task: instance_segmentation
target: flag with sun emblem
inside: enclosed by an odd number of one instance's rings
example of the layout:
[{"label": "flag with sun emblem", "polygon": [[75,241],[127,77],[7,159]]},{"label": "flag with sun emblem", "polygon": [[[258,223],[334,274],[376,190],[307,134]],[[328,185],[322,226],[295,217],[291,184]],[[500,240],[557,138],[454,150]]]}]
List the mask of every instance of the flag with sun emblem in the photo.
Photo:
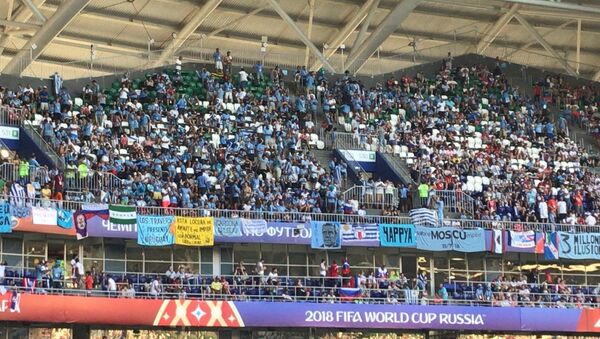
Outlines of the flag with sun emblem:
[{"label": "flag with sun emblem", "polygon": [[342,246],[354,246],[375,247],[379,246],[379,230],[377,224],[341,224],[342,242]]}]

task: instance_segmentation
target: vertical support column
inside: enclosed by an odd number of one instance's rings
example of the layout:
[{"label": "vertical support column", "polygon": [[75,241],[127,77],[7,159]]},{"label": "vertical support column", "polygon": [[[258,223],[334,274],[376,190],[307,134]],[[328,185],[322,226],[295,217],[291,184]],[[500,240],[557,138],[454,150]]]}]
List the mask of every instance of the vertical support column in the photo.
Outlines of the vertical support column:
[{"label": "vertical support column", "polygon": [[220,276],[221,274],[221,254],[220,247],[214,247],[212,248],[213,252],[212,260],[213,268],[213,276]]},{"label": "vertical support column", "polygon": [[581,40],[582,20],[578,18],[577,23],[577,31],[576,50],[576,63],[577,61],[576,68],[576,73],[580,75],[580,54]]},{"label": "vertical support column", "polygon": [[430,292],[429,290],[430,296],[434,296],[435,294],[436,283],[435,279],[434,268],[434,260],[433,258],[429,258],[430,270],[430,279],[429,277],[430,284]]},{"label": "vertical support column", "polygon": [[[315,0],[308,0],[309,2],[309,19],[308,23],[307,36],[309,40],[312,38],[313,19],[314,15],[315,4]],[[309,60],[310,50],[308,46],[306,46],[305,53],[304,67],[309,67],[308,62],[309,64]]]}]

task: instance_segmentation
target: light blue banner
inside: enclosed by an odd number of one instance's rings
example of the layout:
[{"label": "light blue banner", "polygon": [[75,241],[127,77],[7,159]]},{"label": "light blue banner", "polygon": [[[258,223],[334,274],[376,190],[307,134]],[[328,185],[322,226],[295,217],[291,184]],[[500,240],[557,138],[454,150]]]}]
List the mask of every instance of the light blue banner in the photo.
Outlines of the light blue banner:
[{"label": "light blue banner", "polygon": [[242,236],[242,220],[239,218],[214,218],[214,233],[215,237],[238,237]]},{"label": "light blue banner", "polygon": [[558,242],[558,246],[559,258],[574,259],[593,259],[600,260],[600,233],[580,233],[576,234],[564,232],[558,232],[559,239]]},{"label": "light blue banner", "polygon": [[336,222],[326,222],[310,221],[312,233],[311,242],[311,247],[314,249],[341,249],[341,228],[340,223]]},{"label": "light blue banner", "polygon": [[9,204],[7,203],[3,203],[1,204],[0,205],[0,233],[11,233],[12,231],[12,224],[11,209]]},{"label": "light blue banner", "polygon": [[166,246],[174,244],[174,237],[171,229],[174,222],[174,216],[155,216],[137,215],[138,239],[138,244],[146,246]]},{"label": "light blue banner", "polygon": [[379,231],[380,245],[383,247],[416,247],[416,237],[415,226],[411,224],[379,224]]},{"label": "light blue banner", "polygon": [[435,228],[416,226],[416,241],[417,249],[432,251],[448,251],[471,252],[482,252],[486,250],[485,233],[484,229],[466,230],[450,227],[443,227]]},{"label": "light blue banner", "polygon": [[58,226],[63,228],[68,229],[72,228],[73,224],[73,212],[65,209],[58,208],[57,211],[57,224]]}]

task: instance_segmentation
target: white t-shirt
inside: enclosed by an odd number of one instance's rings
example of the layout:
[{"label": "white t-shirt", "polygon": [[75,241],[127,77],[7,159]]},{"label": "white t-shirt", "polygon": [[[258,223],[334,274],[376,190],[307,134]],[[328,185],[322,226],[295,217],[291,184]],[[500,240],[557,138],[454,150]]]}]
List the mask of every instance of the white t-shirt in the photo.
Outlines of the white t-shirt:
[{"label": "white t-shirt", "polygon": [[243,70],[239,72],[240,77],[240,81],[248,81],[248,73]]},{"label": "white t-shirt", "polygon": [[123,87],[120,92],[119,98],[122,99],[126,99],[128,98],[129,90],[125,87]]},{"label": "white t-shirt", "polygon": [[567,205],[565,201],[559,201],[557,204],[558,215],[559,214],[567,214]]},{"label": "white t-shirt", "polygon": [[115,280],[111,277],[108,280],[108,291],[116,291],[117,289]]},{"label": "white t-shirt", "polygon": [[545,219],[549,218],[548,217],[548,207],[546,202],[540,202],[539,205],[539,210],[540,218]]},{"label": "white t-shirt", "polygon": [[0,278],[4,278],[5,277],[5,273],[6,267],[5,265],[0,265]]},{"label": "white t-shirt", "polygon": [[79,276],[83,276],[85,274],[84,267],[82,263],[83,262],[78,262],[76,265],[77,272]]},{"label": "white t-shirt", "polygon": [[158,295],[160,292],[160,286],[158,280],[153,280],[151,284],[150,285],[150,294],[153,295]]},{"label": "white t-shirt", "polygon": [[182,66],[182,62],[179,58],[177,59],[176,60],[176,67],[175,67],[177,71],[181,71]]},{"label": "white t-shirt", "polygon": [[592,215],[590,215],[585,218],[586,223],[588,226],[592,226],[596,225],[596,218]]}]

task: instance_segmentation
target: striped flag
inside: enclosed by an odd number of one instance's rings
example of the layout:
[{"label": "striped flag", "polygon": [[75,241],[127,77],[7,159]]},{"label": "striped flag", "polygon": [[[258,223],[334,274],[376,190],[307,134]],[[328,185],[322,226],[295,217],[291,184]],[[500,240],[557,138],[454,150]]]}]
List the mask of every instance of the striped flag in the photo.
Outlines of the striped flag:
[{"label": "striped flag", "polygon": [[377,246],[379,243],[379,228],[377,224],[341,224],[342,239],[343,245],[368,246]]},{"label": "striped flag", "polygon": [[498,254],[502,254],[503,252],[503,232],[505,231],[501,230],[493,229],[492,232],[492,238],[493,236],[492,243],[492,252]]},{"label": "striped flag", "polygon": [[116,224],[136,224],[137,220],[136,206],[111,205],[109,205],[109,218],[111,223]]},{"label": "striped flag", "polygon": [[544,258],[547,260],[559,260],[558,241],[558,236],[556,232],[547,232],[543,233],[544,237]]},{"label": "striped flag", "polygon": [[11,187],[10,193],[11,199],[11,203],[14,205],[23,205],[25,201],[26,195],[26,193],[24,187],[17,182],[15,182]]},{"label": "striped flag", "polygon": [[361,289],[359,288],[340,288],[339,291],[339,295],[341,300],[344,301],[350,301],[361,297]]},{"label": "striped flag", "polygon": [[423,208],[417,208],[409,211],[409,215],[412,221],[415,226],[438,226],[438,220],[436,211],[431,209]]}]

